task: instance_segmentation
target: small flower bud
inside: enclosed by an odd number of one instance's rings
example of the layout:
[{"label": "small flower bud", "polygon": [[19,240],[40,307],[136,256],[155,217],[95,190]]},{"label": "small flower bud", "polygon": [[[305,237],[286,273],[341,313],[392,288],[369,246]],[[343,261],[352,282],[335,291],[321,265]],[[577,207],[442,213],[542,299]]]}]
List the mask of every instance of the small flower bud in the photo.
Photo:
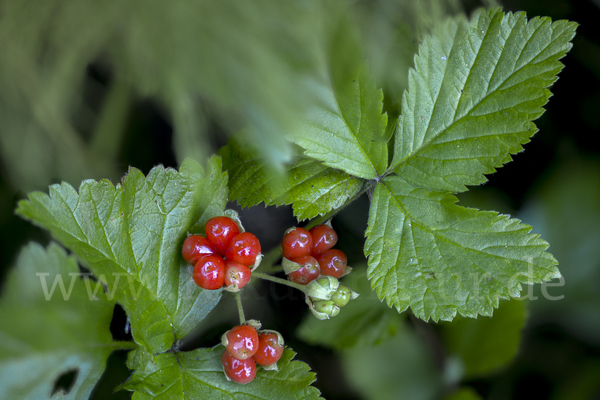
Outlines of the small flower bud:
[{"label": "small flower bud", "polygon": [[317,300],[309,303],[309,307],[311,311],[319,320],[323,320],[328,319],[335,316],[339,314],[340,308],[334,304],[332,300]]},{"label": "small flower bud", "polygon": [[341,307],[345,306],[351,299],[358,297],[358,294],[353,291],[347,287],[343,285],[339,285],[338,290],[332,295],[331,299],[337,307]]}]

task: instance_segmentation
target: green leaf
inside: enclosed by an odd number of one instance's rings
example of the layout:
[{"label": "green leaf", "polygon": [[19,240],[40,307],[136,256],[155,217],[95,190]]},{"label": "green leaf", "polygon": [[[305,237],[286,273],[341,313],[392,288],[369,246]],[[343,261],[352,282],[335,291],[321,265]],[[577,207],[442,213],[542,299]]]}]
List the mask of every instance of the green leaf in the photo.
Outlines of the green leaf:
[{"label": "green leaf", "polygon": [[553,84],[563,66],[559,61],[570,48],[577,24],[566,21],[551,22],[550,18],[534,18],[528,22],[525,13],[502,13],[498,7],[487,11],[479,10],[468,23],[462,16],[449,21],[424,40],[415,59],[415,69],[410,71],[408,91],[403,94],[402,114],[399,120],[391,169],[414,185],[436,190],[446,190],[454,193],[466,190],[466,185],[477,185],[486,181],[485,175],[511,160],[511,155],[521,151],[522,147],[537,130],[532,122],[544,112],[543,108],[551,94],[547,88]]},{"label": "green leaf", "polygon": [[400,316],[396,311],[392,310],[380,301],[372,290],[366,277],[366,268],[359,267],[354,269],[352,273],[345,277],[341,283],[359,294],[359,297],[351,301],[341,309],[340,313],[334,318],[321,321],[310,315],[306,316],[296,333],[301,339],[311,344],[326,346],[338,349],[342,349],[358,345],[363,346],[372,346],[381,344],[401,330],[404,317]]},{"label": "green leaf", "polygon": [[524,301],[503,301],[491,318],[481,317],[477,319],[457,318],[451,323],[444,323],[440,325],[440,335],[449,356],[459,358],[464,368],[464,379],[470,379],[489,374],[511,362],[517,354],[521,338],[521,333],[526,320],[526,309]]},{"label": "green leaf", "polygon": [[136,371],[120,388],[135,391],[133,399],[225,399],[244,398],[265,399],[317,399],[321,398],[318,390],[310,385],[315,379],[315,374],[309,371],[308,365],[299,361],[291,361],[296,354],[288,348],[284,352],[278,364],[279,371],[267,371],[259,368],[256,378],[248,384],[242,385],[227,380],[224,373],[221,359],[224,349],[220,344],[212,348],[198,349],[188,352],[164,353],[153,357],[141,349],[131,352],[128,361],[128,367]]},{"label": "green leaf", "polygon": [[522,283],[532,284],[550,280],[560,276],[555,259],[546,251],[548,244],[530,231],[531,227],[507,216],[457,206],[455,196],[416,187],[399,177],[390,176],[383,179],[375,188],[369,218],[365,251],[369,258],[368,276],[379,297],[401,312],[410,307],[416,316],[425,320],[452,320],[457,312],[464,316],[474,317],[478,314],[489,316],[498,305],[500,298],[519,297]]},{"label": "green leaf", "polygon": [[307,111],[307,125],[290,139],[305,149],[305,155],[324,162],[327,166],[344,171],[351,175],[366,179],[373,179],[385,172],[388,161],[387,139],[385,133],[388,115],[382,114],[383,100],[383,92],[377,89],[363,64],[360,40],[356,31],[351,27],[342,10],[338,10],[338,16],[329,15],[330,19],[320,21],[324,43],[320,49],[322,61],[314,78],[310,81],[309,86],[314,95],[313,103]]},{"label": "green leaf", "polygon": [[121,184],[115,186],[109,181],[83,181],[78,192],[68,184],[51,185],[49,195],[34,191],[29,198],[18,203],[17,214],[50,231],[53,236],[78,256],[107,287],[109,295],[113,296],[122,304],[130,319],[134,340],[152,354],[165,351],[194,328],[218,302],[221,296],[221,291],[204,291],[194,283],[181,256],[181,247],[187,231],[198,231],[207,219],[223,211],[225,205],[227,176],[221,172],[220,158],[212,157],[206,172],[195,162],[186,159],[179,171],[159,166],[152,169],[146,178],[139,170],[131,168]]},{"label": "green leaf", "polygon": [[0,303],[0,393],[0,399],[33,399],[50,398],[57,380],[64,374],[77,372],[68,394],[63,397],[59,393],[55,398],[79,399],[88,397],[104,370],[108,356],[112,351],[124,347],[113,342],[109,328],[115,301],[108,301],[102,290],[92,296],[88,289],[93,283],[80,273],[76,260],[66,255],[64,250],[54,243],[46,249],[37,244],[30,244],[21,251],[14,269],[9,274]]},{"label": "green leaf", "polygon": [[252,148],[242,137],[238,136],[230,141],[228,145],[222,148],[219,153],[223,158],[224,168],[228,170],[229,177],[230,199],[235,200],[241,205],[245,207],[253,206],[263,202],[267,205],[276,205],[293,204],[294,215],[301,220],[323,215],[332,210],[340,207],[350,198],[358,193],[363,185],[363,180],[356,178],[341,171],[326,166],[316,160],[304,157],[297,157],[294,162],[285,165],[285,176],[281,177],[269,168],[268,164]]}]

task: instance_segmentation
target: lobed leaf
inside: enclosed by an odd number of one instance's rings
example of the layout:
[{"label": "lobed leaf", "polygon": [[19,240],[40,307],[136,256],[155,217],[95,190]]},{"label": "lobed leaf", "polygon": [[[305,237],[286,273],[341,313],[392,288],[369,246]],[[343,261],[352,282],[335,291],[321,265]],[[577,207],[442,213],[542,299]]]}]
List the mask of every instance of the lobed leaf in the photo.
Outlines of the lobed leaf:
[{"label": "lobed leaf", "polygon": [[548,18],[537,18],[527,21],[525,13],[502,13],[500,7],[486,11],[479,9],[468,23],[462,16],[449,21],[424,40],[415,59],[415,69],[410,71],[408,91],[403,94],[402,111],[395,137],[394,155],[390,168],[412,184],[434,190],[444,190],[455,193],[466,190],[466,185],[477,185],[486,181],[485,175],[511,160],[511,155],[519,152],[537,130],[532,121],[540,117],[551,94],[548,88],[556,81],[563,64],[559,61],[571,47],[577,24],[569,21],[552,21]]},{"label": "lobed leaf", "polygon": [[37,244],[30,244],[22,250],[16,263],[16,268],[10,271],[0,303],[0,393],[0,399],[33,399],[50,398],[55,387],[55,383],[61,376],[72,372],[76,374],[68,393],[61,392],[65,399],[75,399],[88,398],[104,370],[110,352],[123,347],[113,341],[109,328],[115,302],[108,299],[102,290],[92,296],[88,288],[92,286],[90,280],[81,274],[75,259],[67,255],[63,249],[53,243],[46,249]]},{"label": "lobed leaf", "polygon": [[359,192],[363,185],[363,180],[352,176],[342,171],[328,167],[313,159],[302,157],[295,159],[293,163],[285,164],[285,173],[283,177],[273,172],[257,152],[252,151],[249,145],[240,141],[241,137],[238,137],[220,150],[224,165],[229,174],[230,199],[235,200],[241,205],[245,207],[253,206],[263,202],[267,205],[276,205],[293,204],[294,215],[301,220],[323,215],[332,210],[340,207],[350,198]]},{"label": "lobed leaf", "polygon": [[315,374],[309,371],[308,365],[299,361],[291,361],[296,354],[287,347],[278,363],[279,371],[266,371],[259,367],[256,378],[250,383],[242,385],[227,380],[224,373],[221,358],[224,350],[223,346],[219,345],[212,348],[198,349],[188,352],[165,353],[153,356],[140,349],[130,353],[128,367],[136,371],[120,388],[134,391],[133,399],[235,399],[242,398],[290,400],[295,399],[317,399],[321,398],[318,390],[310,385],[315,379]]},{"label": "lobed leaf", "polygon": [[367,231],[365,251],[369,258],[368,276],[379,297],[401,312],[410,307],[416,316],[425,320],[452,320],[457,312],[464,316],[474,317],[478,314],[490,316],[501,298],[519,297],[522,283],[533,284],[559,277],[556,260],[546,251],[548,244],[537,235],[530,233],[531,227],[507,216],[457,206],[455,197],[449,194],[416,187],[400,177],[390,176],[383,179],[376,187],[373,195]]},{"label": "lobed leaf", "polygon": [[49,195],[38,192],[30,193],[29,198],[18,203],[17,214],[50,231],[53,236],[78,256],[107,287],[109,295],[122,304],[130,319],[133,339],[151,353],[159,353],[167,350],[180,338],[191,331],[218,302],[221,296],[221,291],[204,291],[194,283],[181,256],[181,247],[187,231],[198,231],[208,218],[223,211],[225,206],[227,175],[221,171],[220,158],[212,157],[205,172],[200,165],[190,160],[185,160],[179,171],[159,166],[152,169],[146,178],[139,170],[131,168],[121,184],[114,186],[108,181],[84,180],[77,191],[66,183],[51,185]]}]

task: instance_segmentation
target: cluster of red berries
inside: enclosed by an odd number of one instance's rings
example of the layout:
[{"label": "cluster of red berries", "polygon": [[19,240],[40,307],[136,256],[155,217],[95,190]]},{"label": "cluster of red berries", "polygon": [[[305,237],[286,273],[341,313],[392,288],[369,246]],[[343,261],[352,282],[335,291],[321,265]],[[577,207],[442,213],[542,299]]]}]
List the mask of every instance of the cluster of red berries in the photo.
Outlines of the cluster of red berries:
[{"label": "cluster of red berries", "polygon": [[195,234],[190,235],[185,239],[182,249],[182,256],[193,268],[192,278],[201,288],[209,290],[217,290],[224,286],[233,290],[239,290],[249,282],[252,270],[250,267],[255,266],[257,259],[261,252],[260,241],[251,233],[241,231],[240,226],[231,218],[224,216],[211,218],[205,225],[206,236]]},{"label": "cluster of red berries", "polygon": [[222,357],[223,368],[227,378],[237,383],[244,384],[251,382],[256,376],[257,368],[257,364],[268,370],[277,370],[277,362],[281,358],[284,348],[284,344],[282,336],[278,332],[267,330],[257,331],[255,327],[256,321],[248,321],[247,324],[236,326],[225,333],[222,337],[222,343],[225,348]]},{"label": "cluster of red berries", "polygon": [[[313,227],[309,231],[303,228],[297,227],[291,228],[285,232],[282,242],[282,251],[284,258],[284,267],[291,265],[287,270],[289,280],[299,284],[307,284],[322,275],[327,276],[331,276],[337,279],[341,278],[347,271],[347,257],[341,250],[333,249],[338,239],[337,235],[330,225],[324,224]],[[287,262],[291,260],[291,264]]]}]

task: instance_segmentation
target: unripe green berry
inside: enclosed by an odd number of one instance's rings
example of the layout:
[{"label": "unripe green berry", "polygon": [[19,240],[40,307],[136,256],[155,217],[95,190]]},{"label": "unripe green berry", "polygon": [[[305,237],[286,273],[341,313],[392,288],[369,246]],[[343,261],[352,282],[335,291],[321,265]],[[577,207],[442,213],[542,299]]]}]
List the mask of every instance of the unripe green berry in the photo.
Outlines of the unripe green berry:
[{"label": "unripe green berry", "polygon": [[352,297],[352,290],[351,290],[347,287],[343,285],[339,285],[339,286],[336,292],[332,295],[331,300],[336,306],[341,307],[345,306],[349,302]]},{"label": "unripe green berry", "polygon": [[340,309],[333,301],[329,300],[318,300],[313,302],[314,307],[316,311],[320,313],[325,314],[329,317],[333,317],[339,314]]}]

